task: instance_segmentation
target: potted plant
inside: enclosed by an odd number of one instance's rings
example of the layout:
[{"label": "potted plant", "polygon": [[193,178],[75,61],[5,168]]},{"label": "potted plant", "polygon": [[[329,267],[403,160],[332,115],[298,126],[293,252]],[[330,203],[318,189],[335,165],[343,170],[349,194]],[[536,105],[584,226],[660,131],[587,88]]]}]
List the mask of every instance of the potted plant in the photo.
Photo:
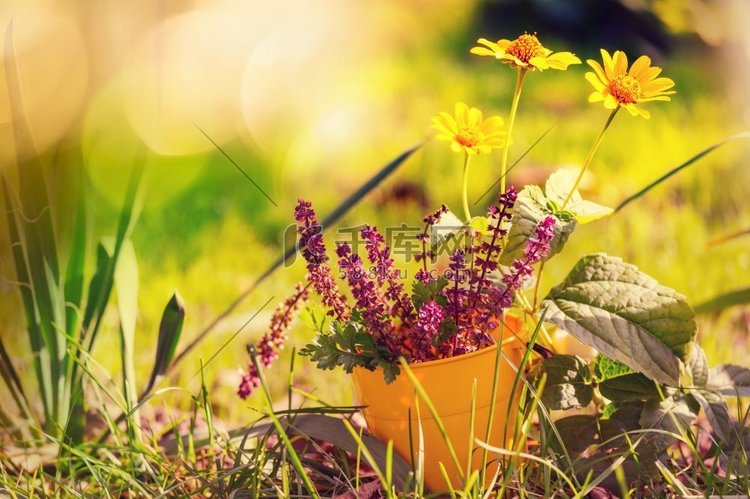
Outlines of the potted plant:
[{"label": "potted plant", "polygon": [[[526,349],[538,338],[550,338],[557,327],[600,352],[594,365],[574,355],[544,355],[528,377],[540,389],[543,404],[552,409],[583,408],[596,399],[596,414],[581,421],[605,436],[630,428],[656,429],[661,435],[642,444],[657,453],[665,449],[663,434],[676,431],[666,424],[706,407],[716,419],[719,410],[725,433],[729,436],[726,403],[709,392],[735,383],[723,368],[712,383],[701,349],[695,343],[696,326],[693,312],[684,297],[619,259],[602,254],[584,256],[564,281],[539,300],[539,285],[527,287],[536,271],[538,284],[547,261],[561,250],[577,225],[609,216],[614,210],[583,199],[577,189],[616,114],[623,108],[633,116],[650,117],[642,103],[669,100],[674,84],[643,55],[630,66],[624,53],[602,51],[602,63],[590,59],[586,79],[594,87],[588,101],[601,104],[610,112],[578,172],[560,171],[551,174],[544,186],[528,185],[520,191],[505,187],[509,145],[526,75],[550,69],[564,70],[581,61],[569,52],[554,53],[540,43],[535,34],[525,34],[514,40],[480,41],[470,52],[506,63],[516,72],[516,84],[507,124],[498,116],[485,119],[479,110],[458,102],[454,115],[442,112],[432,120],[438,139],[449,142],[453,150],[463,154],[463,221],[444,207],[424,219],[418,269],[408,289],[379,230],[365,225],[360,232],[363,255],[351,244],[336,245],[338,276],[351,289],[351,303],[340,291],[312,205],[301,199],[295,210],[301,252],[307,263],[307,278],[273,315],[270,329],[257,345],[257,362],[251,362],[238,391],[246,398],[258,384],[258,365],[269,366],[283,345],[291,319],[314,289],[327,311],[331,323],[301,352],[323,369],[343,368],[352,378],[370,431],[384,440],[392,440],[398,453],[424,472],[425,482],[432,491],[487,482],[497,469],[494,463],[488,469],[487,450],[506,455],[518,408],[519,374],[523,374]],[[483,217],[472,217],[467,200],[471,157],[501,148],[500,195]],[[433,237],[447,226],[455,245],[445,255],[444,237]],[[615,469],[614,458],[606,449],[596,462]],[[524,333],[524,323],[535,333],[530,337]],[[572,429],[578,420],[566,419]]]}]

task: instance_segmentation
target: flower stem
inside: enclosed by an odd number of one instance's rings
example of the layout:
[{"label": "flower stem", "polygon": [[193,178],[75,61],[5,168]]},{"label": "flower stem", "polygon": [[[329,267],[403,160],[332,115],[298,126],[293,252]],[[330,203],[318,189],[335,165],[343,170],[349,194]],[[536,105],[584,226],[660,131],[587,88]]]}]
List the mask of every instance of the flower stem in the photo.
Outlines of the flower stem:
[{"label": "flower stem", "polygon": [[572,187],[560,209],[562,212],[571,200],[573,194],[576,190],[584,174],[592,160],[601,143],[606,132],[613,120],[617,112],[621,106],[618,106],[612,111],[588,154]]},{"label": "flower stem", "polygon": [[471,215],[468,203],[468,177],[471,155],[466,151],[465,155],[463,175],[463,199],[462,197],[464,214],[467,223],[471,222]]},{"label": "flower stem", "polygon": [[509,153],[509,149],[515,118],[517,111],[519,102],[524,79],[527,70],[524,67],[518,70],[516,85],[509,115],[506,142],[503,152],[500,175],[500,194],[504,193],[506,189],[506,176]]}]

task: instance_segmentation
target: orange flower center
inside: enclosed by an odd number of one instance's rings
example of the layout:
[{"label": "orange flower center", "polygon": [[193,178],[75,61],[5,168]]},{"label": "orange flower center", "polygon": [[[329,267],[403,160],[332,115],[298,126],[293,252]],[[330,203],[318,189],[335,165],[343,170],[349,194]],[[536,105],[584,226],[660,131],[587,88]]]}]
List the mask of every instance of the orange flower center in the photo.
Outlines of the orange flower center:
[{"label": "orange flower center", "polygon": [[468,128],[459,131],[455,138],[456,142],[458,142],[461,146],[469,148],[475,147],[479,142],[479,135],[477,129]]},{"label": "orange flower center", "polygon": [[610,81],[609,86],[609,93],[621,104],[632,104],[637,102],[641,94],[640,83],[634,78],[628,75],[621,75]]},{"label": "orange flower center", "polygon": [[523,63],[528,63],[530,59],[536,56],[542,56],[544,53],[544,49],[537,37],[533,34],[526,33],[515,40],[506,48],[506,53],[515,57]]}]

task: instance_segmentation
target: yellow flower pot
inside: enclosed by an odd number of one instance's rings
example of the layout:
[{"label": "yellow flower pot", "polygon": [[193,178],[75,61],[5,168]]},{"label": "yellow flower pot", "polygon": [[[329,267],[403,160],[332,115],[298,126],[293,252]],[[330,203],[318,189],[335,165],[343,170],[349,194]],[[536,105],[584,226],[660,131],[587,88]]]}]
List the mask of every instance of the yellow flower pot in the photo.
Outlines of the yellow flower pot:
[{"label": "yellow flower pot", "polygon": [[[443,464],[454,488],[462,485],[461,474],[466,472],[469,457],[472,387],[476,379],[475,439],[485,440],[492,397],[493,377],[497,352],[496,345],[461,356],[410,365],[411,370],[433,403],[456,453],[462,469],[457,469],[437,424],[423,400],[419,400],[420,422],[417,418],[415,386],[405,372],[392,383],[386,385],[381,370],[355,369],[352,376],[356,394],[361,404],[367,407],[362,410],[370,432],[382,441],[392,440],[396,452],[407,462],[411,462],[410,437],[410,417],[412,445],[415,455],[419,448],[418,429],[421,421],[424,443],[424,482],[432,492],[447,490],[448,486],[440,470],[439,463]],[[511,403],[510,419],[505,423],[516,370],[501,356],[494,415],[489,442],[493,446],[510,447],[520,388],[516,390],[516,399]],[[518,333],[522,323],[516,318],[507,316],[502,350],[515,367],[520,365],[526,347],[510,333],[508,328]],[[471,470],[481,471],[484,450],[472,443]],[[497,469],[496,456],[489,453],[486,481],[490,480]],[[507,436],[503,436],[503,428],[507,428]]]}]

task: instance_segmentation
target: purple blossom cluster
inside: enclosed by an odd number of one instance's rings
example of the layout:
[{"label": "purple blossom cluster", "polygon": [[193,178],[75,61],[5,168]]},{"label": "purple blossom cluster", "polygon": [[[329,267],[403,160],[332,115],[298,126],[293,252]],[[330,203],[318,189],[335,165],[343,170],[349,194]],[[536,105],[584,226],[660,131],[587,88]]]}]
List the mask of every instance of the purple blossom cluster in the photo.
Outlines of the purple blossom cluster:
[{"label": "purple blossom cluster", "polygon": [[[464,354],[494,344],[500,320],[506,310],[512,306],[516,295],[533,274],[533,266],[547,257],[555,232],[556,218],[549,216],[541,220],[525,243],[523,256],[506,268],[501,268],[498,262],[508,230],[517,192],[510,187],[488,211],[486,231],[466,233],[463,247],[453,250],[444,275],[431,273],[427,262],[435,260],[436,254],[429,240],[430,230],[448,210],[445,206],[424,218],[425,228],[420,236],[422,251],[418,259],[423,263],[415,278],[412,296],[406,293],[384,238],[375,227],[363,226],[360,232],[370,266],[347,244],[338,244],[336,248],[339,269],[351,292],[353,303],[351,307],[333,278],[319,224],[310,202],[300,199],[295,210],[301,252],[307,264],[307,286],[298,286],[296,293],[277,309],[272,319],[270,328],[256,347],[260,364],[267,367],[278,355],[278,350],[283,346],[291,319],[300,306],[308,297],[310,288],[314,288],[330,316],[341,325],[357,320],[392,361],[403,355],[409,362],[422,362]],[[255,367],[251,362],[238,391],[241,397],[246,398],[259,383]]]},{"label": "purple blossom cluster", "polygon": [[[269,329],[254,347],[257,357],[257,361],[265,367],[270,366],[278,357],[278,353],[284,346],[287,339],[292,320],[300,308],[309,298],[309,292],[310,284],[304,285],[298,282],[294,294],[288,298],[276,308],[272,316]],[[251,360],[248,364],[247,372],[243,373],[237,393],[242,399],[247,399],[259,385],[260,381],[256,366]]]}]

